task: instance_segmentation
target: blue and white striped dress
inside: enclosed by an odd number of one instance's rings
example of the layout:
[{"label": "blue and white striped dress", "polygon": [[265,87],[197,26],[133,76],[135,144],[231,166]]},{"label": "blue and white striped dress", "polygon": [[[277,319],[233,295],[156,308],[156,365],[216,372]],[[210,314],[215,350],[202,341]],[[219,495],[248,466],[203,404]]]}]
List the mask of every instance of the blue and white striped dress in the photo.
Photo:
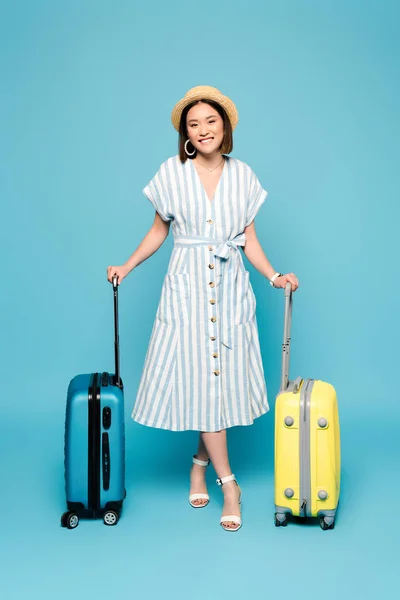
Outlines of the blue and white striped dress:
[{"label": "blue and white striped dress", "polygon": [[164,221],[172,221],[174,244],[163,285],[132,415],[133,420],[144,425],[176,431],[191,430],[214,432],[234,426],[252,424],[253,420],[269,410],[256,319],[256,300],[239,247],[245,244],[244,228],[252,222],[267,196],[253,170],[242,161],[227,156],[213,199],[209,200],[192,160],[181,163],[178,155],[166,160],[143,191]]}]

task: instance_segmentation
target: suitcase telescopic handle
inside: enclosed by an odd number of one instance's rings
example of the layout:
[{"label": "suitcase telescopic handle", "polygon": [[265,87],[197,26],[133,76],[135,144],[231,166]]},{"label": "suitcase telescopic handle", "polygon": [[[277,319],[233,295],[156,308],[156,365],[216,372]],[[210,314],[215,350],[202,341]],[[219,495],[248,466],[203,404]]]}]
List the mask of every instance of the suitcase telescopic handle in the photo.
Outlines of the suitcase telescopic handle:
[{"label": "suitcase telescopic handle", "polygon": [[292,290],[291,285],[288,281],[285,288],[285,304],[284,325],[284,329],[282,349],[282,364],[281,387],[281,391],[286,390],[289,384],[289,375],[290,353],[290,345],[291,339],[290,335],[291,331],[292,311]]},{"label": "suitcase telescopic handle", "polygon": [[119,346],[119,328],[118,305],[118,276],[114,274],[112,281],[113,288],[114,308],[114,341],[115,363],[115,382],[118,387],[122,387],[120,376]]}]

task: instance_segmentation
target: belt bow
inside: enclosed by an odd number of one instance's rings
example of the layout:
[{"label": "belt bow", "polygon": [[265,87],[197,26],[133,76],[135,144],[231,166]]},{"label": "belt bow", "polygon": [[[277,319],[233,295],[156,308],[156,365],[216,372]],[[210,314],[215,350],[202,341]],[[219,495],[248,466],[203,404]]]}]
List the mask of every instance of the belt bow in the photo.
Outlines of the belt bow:
[{"label": "belt bow", "polygon": [[[221,340],[228,348],[233,348],[236,304],[235,300],[238,296],[236,288],[238,271],[239,271],[241,257],[238,254],[239,246],[245,246],[246,240],[246,236],[243,231],[233,238],[222,242],[218,244],[214,251],[214,255],[224,260],[229,260],[230,264],[226,266],[221,279],[220,294],[220,304]],[[233,254],[231,249],[236,250]]]},{"label": "belt bow", "polygon": [[235,236],[234,238],[220,242],[214,251],[214,255],[219,257],[223,259],[229,259],[231,254],[230,249],[233,248],[238,249],[238,246],[244,246],[246,241],[246,236],[244,232],[242,232]]}]

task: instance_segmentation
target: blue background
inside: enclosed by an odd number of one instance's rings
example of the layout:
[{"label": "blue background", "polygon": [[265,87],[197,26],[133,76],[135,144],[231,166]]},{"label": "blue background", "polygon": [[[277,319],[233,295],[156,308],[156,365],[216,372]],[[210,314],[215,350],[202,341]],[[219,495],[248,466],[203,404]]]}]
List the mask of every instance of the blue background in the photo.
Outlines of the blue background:
[{"label": "blue background", "polygon": [[[0,10],[2,269],[1,295],[2,373],[0,434],[1,454],[1,592],[3,598],[117,598],[123,594],[146,598],[264,598],[281,594],[304,598],[387,598],[397,589],[399,466],[398,321],[399,121],[399,3],[362,0],[208,2],[15,0],[2,2]],[[63,438],[65,395],[70,378],[76,373],[113,369],[112,292],[105,275],[108,264],[122,264],[139,244],[153,222],[154,211],[140,191],[165,159],[177,152],[177,137],[169,119],[173,105],[192,85],[212,84],[236,101],[240,117],[232,154],[251,165],[270,195],[255,221],[261,246],[276,269],[296,272],[302,286],[295,295],[291,375],[326,379],[337,388],[342,428],[342,500],[336,529],[325,533],[316,525],[294,525],[276,530],[273,524],[273,406],[279,383],[283,299],[247,261],[257,299],[257,315],[271,412],[250,427],[229,431],[230,461],[243,489],[243,529],[230,536],[218,526],[223,500],[211,468],[208,473],[211,503],[205,510],[194,511],[187,502],[189,467],[198,437],[193,431],[177,434],[144,428],[132,422],[130,416],[172,243],[172,234],[158,252],[131,274],[120,288],[121,367],[126,390],[127,496],[122,520],[116,528],[105,528],[101,522],[82,522],[74,533],[60,528],[58,519],[65,508],[63,473]]]}]

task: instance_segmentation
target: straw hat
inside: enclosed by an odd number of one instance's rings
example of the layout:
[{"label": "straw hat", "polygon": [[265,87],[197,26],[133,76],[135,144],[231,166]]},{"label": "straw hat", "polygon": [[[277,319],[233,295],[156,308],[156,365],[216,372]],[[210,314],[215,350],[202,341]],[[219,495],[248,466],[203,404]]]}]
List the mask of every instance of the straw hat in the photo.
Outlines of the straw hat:
[{"label": "straw hat", "polygon": [[238,113],[235,105],[228,97],[223,95],[217,88],[209,86],[197,86],[190,89],[180,101],[174,106],[171,117],[172,123],[175,129],[179,132],[180,119],[184,108],[194,101],[201,100],[211,100],[217,102],[226,112],[231,124],[233,131],[238,123]]}]

